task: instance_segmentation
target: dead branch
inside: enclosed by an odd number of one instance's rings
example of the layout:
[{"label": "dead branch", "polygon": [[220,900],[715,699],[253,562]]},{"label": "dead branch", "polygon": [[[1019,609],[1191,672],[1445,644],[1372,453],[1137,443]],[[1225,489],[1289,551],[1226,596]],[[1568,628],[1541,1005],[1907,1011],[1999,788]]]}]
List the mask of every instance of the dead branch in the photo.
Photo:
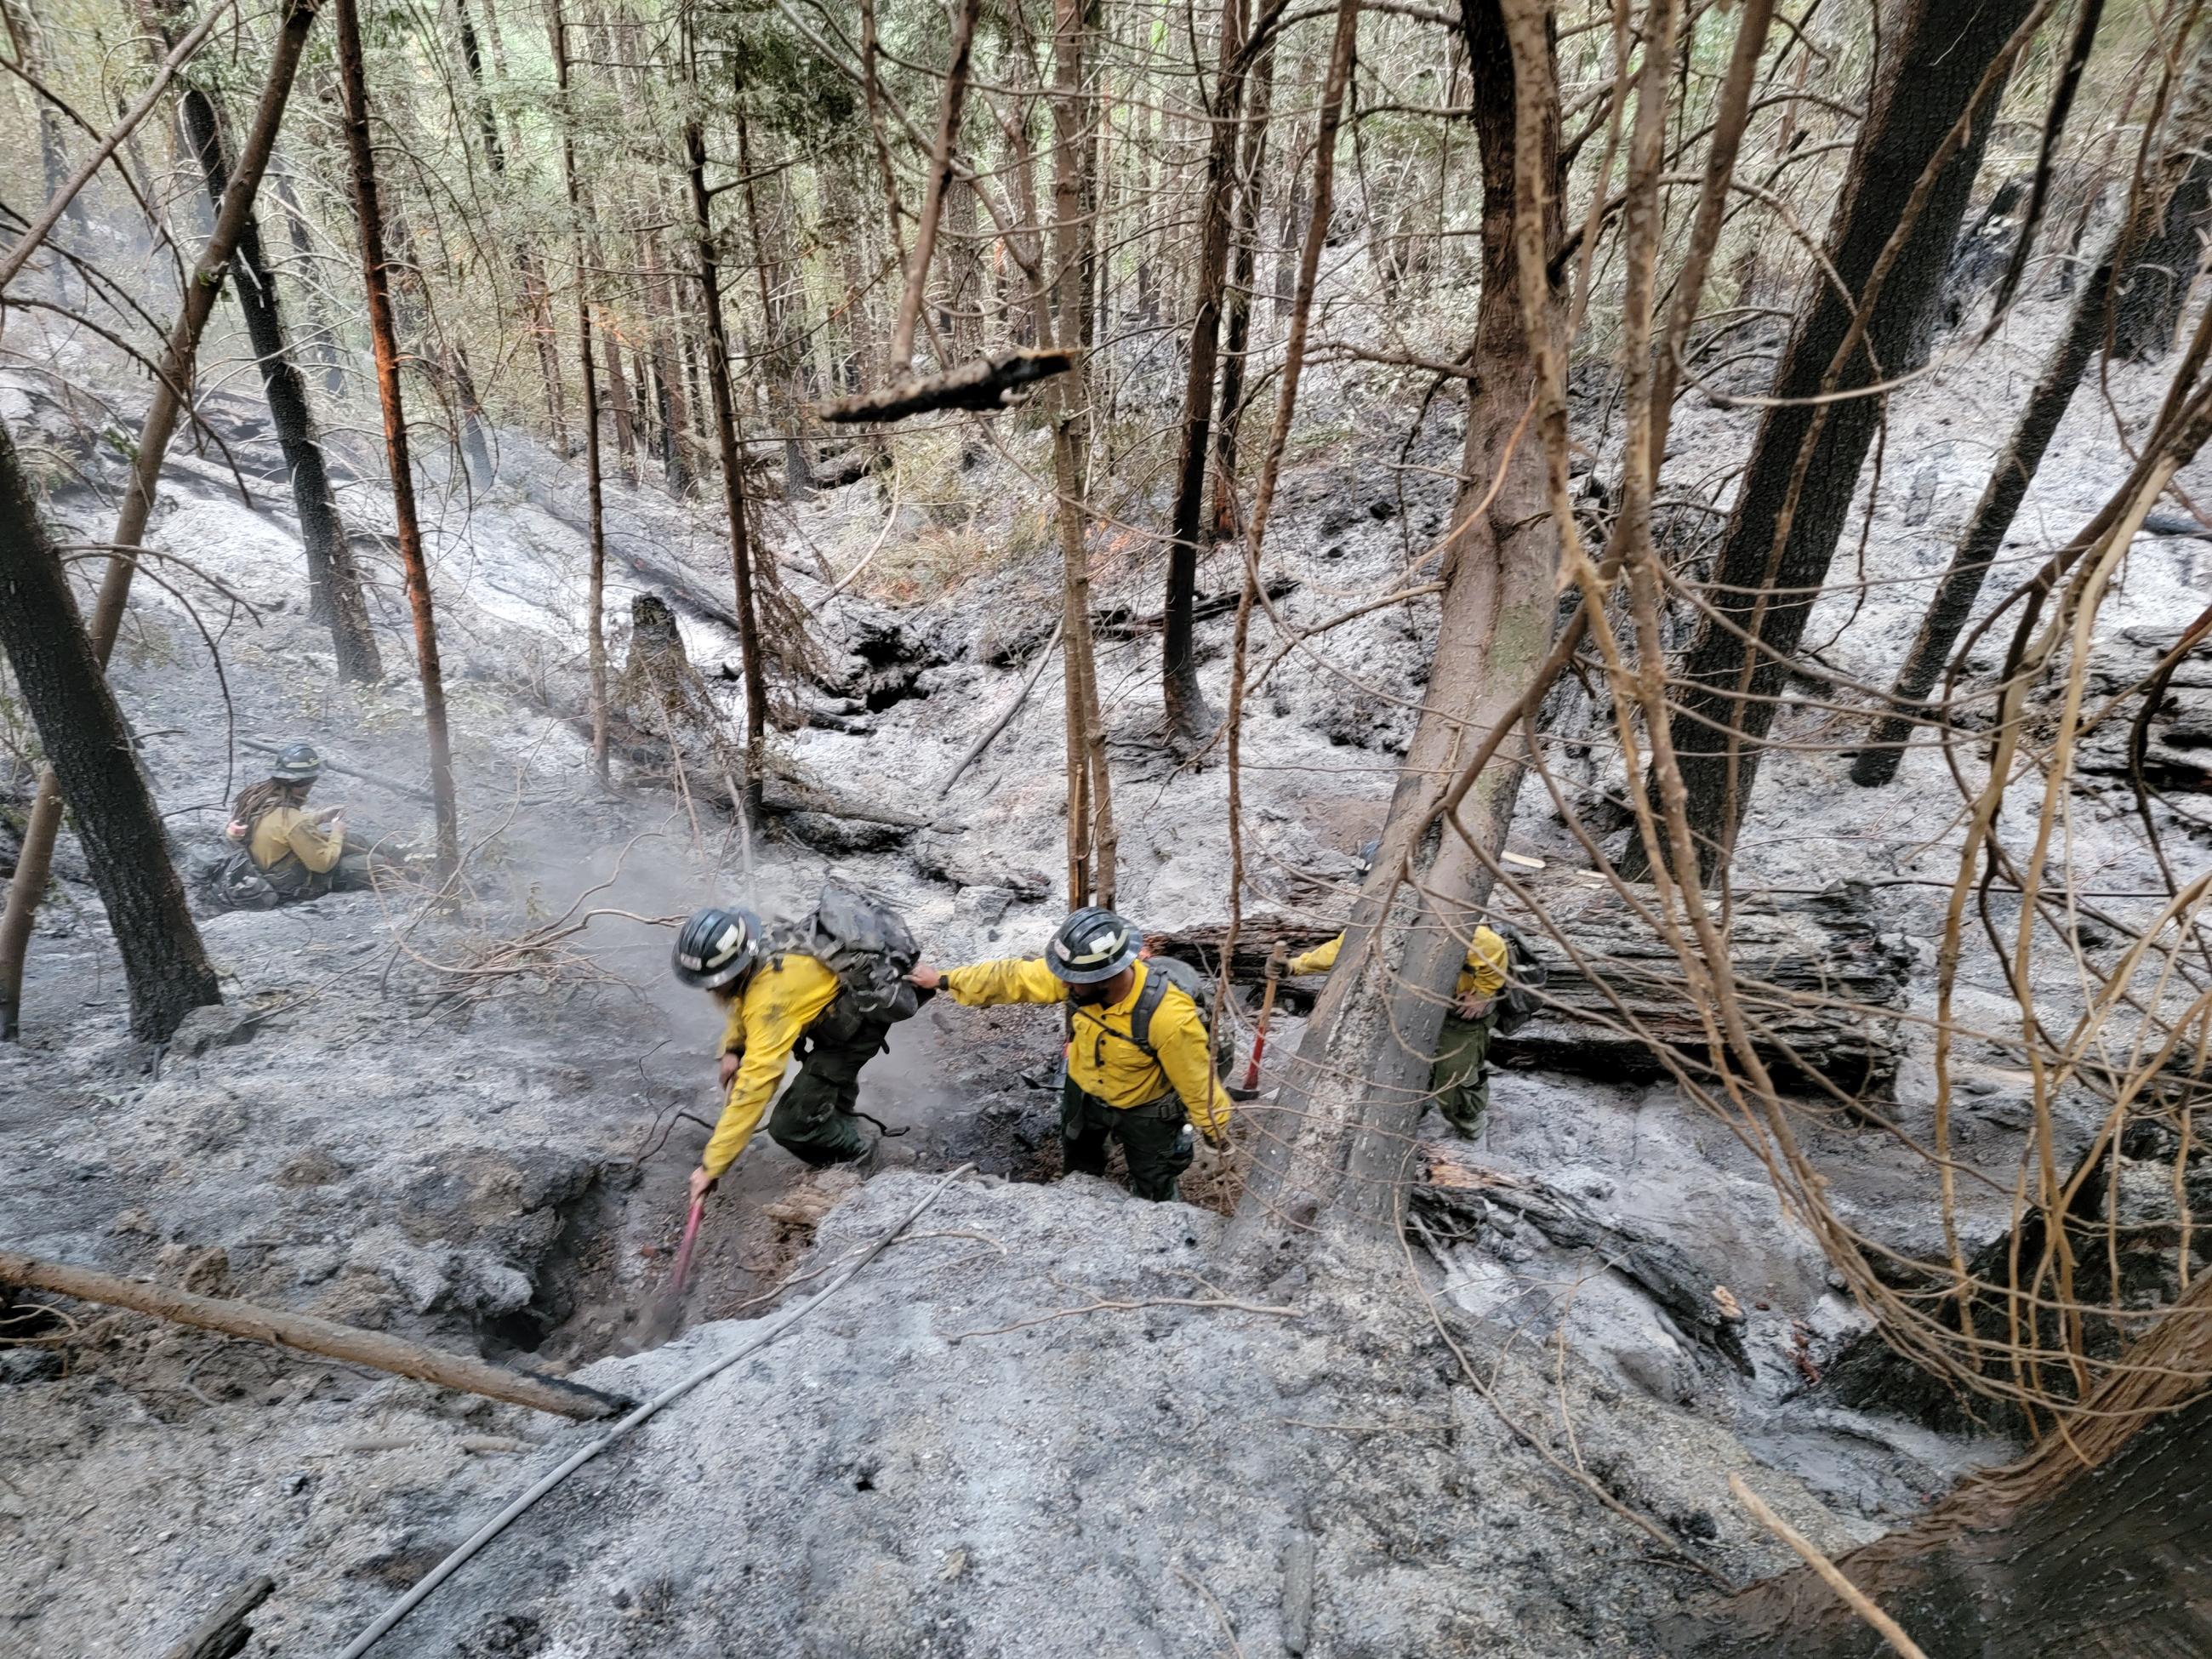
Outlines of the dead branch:
[{"label": "dead branch", "polygon": [[129,1310],[182,1324],[353,1364],[580,1420],[599,1418],[626,1407],[629,1402],[584,1385],[538,1374],[507,1370],[471,1357],[446,1353],[389,1335],[305,1315],[270,1310],[240,1301],[205,1297],[12,1253],[0,1252],[0,1281]]},{"label": "dead branch", "polygon": [[844,424],[875,421],[890,422],[933,410],[951,409],[992,412],[1015,405],[1033,385],[1073,368],[1074,354],[1067,349],[1023,349],[975,360],[932,377],[903,379],[890,386],[817,404],[817,416],[825,422]]}]

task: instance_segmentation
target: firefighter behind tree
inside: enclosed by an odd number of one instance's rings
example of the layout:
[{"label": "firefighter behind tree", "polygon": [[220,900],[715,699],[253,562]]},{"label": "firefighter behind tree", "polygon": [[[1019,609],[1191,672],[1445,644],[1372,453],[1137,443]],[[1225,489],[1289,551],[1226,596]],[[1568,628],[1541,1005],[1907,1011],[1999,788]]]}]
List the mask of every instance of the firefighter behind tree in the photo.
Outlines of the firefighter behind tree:
[{"label": "firefighter behind tree", "polygon": [[[1459,1135],[1471,1139],[1477,1132],[1488,1105],[1487,1054],[1498,1024],[1500,993],[1505,988],[1510,953],[1507,940],[1486,925],[1477,925],[1455,988],[1455,1000],[1443,1019],[1430,1080],[1431,1091],[1443,1116]],[[1285,970],[1293,975],[1325,972],[1334,965],[1344,939],[1341,933],[1322,945],[1289,961]],[[1362,879],[1370,869],[1380,843],[1370,840],[1360,850]]]},{"label": "firefighter behind tree", "polygon": [[1155,965],[1140,959],[1142,939],[1130,925],[1111,911],[1092,907],[1075,911],[1055,933],[1045,957],[989,961],[945,970],[918,964],[911,977],[925,991],[942,988],[963,1006],[1065,1003],[1067,1041],[1060,1115],[1066,1170],[1103,1176],[1109,1139],[1121,1142],[1134,1195],[1155,1202],[1176,1197],[1177,1179],[1195,1157],[1186,1123],[1204,1140],[1212,1164],[1225,1146],[1230,1103],[1214,1073],[1208,1036],[1195,1001]]},{"label": "firefighter behind tree", "polygon": [[373,887],[370,843],[346,833],[343,805],[311,811],[306,803],[323,766],[317,750],[307,743],[294,743],[283,750],[265,781],[248,786],[236,799],[227,835],[244,845],[252,861],[271,888],[285,901],[309,899],[335,891],[365,890]]},{"label": "firefighter behind tree", "polygon": [[755,1133],[795,1048],[804,1051],[799,1073],[777,1103],[768,1128],[773,1140],[815,1168],[859,1159],[870,1149],[854,1117],[861,1069],[884,1046],[892,1019],[863,1013],[833,969],[814,957],[788,949],[769,949],[761,917],[748,910],[708,907],[694,913],[680,928],[673,955],[674,971],[683,981],[711,992],[727,1009],[719,1075],[727,1097],[718,1123],[689,1182],[691,1199],[701,1199],[738,1158]]}]

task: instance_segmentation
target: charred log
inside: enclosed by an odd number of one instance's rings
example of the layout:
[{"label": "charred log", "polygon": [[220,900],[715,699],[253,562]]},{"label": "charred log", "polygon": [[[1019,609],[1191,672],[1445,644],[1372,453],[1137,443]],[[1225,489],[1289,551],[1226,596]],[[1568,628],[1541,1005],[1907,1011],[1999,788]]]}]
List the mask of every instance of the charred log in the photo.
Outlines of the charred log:
[{"label": "charred log", "polygon": [[[1865,913],[1865,890],[1844,884],[1816,896],[1771,898],[1736,895],[1732,926],[1733,963],[1761,1057],[1783,1090],[1871,1100],[1887,1097],[1902,1054],[1898,1015],[1911,954],[1901,940],[1879,933]],[[1522,930],[1549,973],[1538,1015],[1517,1033],[1496,1038],[1491,1053],[1498,1061],[1610,1078],[1650,1080],[1666,1074],[1668,1057],[1695,1074],[1709,1065],[1704,1022],[1685,990],[1674,950],[1636,917],[1613,890],[1566,874],[1532,883],[1531,890],[1588,968],[1588,973],[1526,913],[1501,903],[1498,910]],[[1323,916],[1248,916],[1238,933],[1231,978],[1251,982],[1264,978],[1267,957],[1279,945],[1293,954],[1325,942],[1340,929]],[[1154,949],[1218,973],[1224,925],[1202,924],[1148,935]],[[1295,983],[1285,988],[1284,1006],[1295,1010],[1310,1000]]]},{"label": "charred log", "polygon": [[947,409],[992,412],[1016,405],[1036,384],[1073,368],[1074,356],[1067,350],[1022,349],[980,358],[928,378],[907,378],[884,387],[818,404],[818,418],[831,423],[896,421],[917,414]]}]

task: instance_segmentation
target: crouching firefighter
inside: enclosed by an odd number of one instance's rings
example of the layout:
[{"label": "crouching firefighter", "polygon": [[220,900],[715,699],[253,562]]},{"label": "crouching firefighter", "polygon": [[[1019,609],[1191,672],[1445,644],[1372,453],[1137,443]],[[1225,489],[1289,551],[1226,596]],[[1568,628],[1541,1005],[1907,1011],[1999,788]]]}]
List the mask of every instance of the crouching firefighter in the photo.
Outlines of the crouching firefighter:
[{"label": "crouching firefighter", "polygon": [[1214,1073],[1209,1039],[1195,1000],[1158,963],[1140,959],[1142,939],[1129,924],[1110,911],[1093,907],[1077,910],[1056,931],[1044,958],[994,960],[942,971],[921,964],[912,976],[923,989],[944,988],[961,1005],[974,1006],[1019,1003],[1065,1005],[1066,1042],[1061,1114],[1065,1168],[1073,1174],[1104,1175],[1109,1140],[1121,1141],[1135,1196],[1157,1202],[1176,1197],[1177,1179],[1195,1158],[1191,1130],[1208,1147],[1210,1164],[1225,1149],[1231,1105]]},{"label": "crouching firefighter", "polygon": [[918,951],[903,922],[879,904],[835,886],[825,888],[814,915],[799,924],[770,926],[749,909],[709,907],[694,913],[680,928],[672,957],[678,978],[714,994],[727,1008],[719,1074],[726,1099],[716,1128],[689,1182],[691,1198],[703,1197],[749,1144],[794,1051],[800,1055],[799,1071],[776,1103],[768,1131],[778,1145],[815,1168],[858,1159],[871,1149],[854,1117],[861,1069],[886,1046],[890,1027],[915,1012],[921,999],[906,978]]},{"label": "crouching firefighter", "polygon": [[243,847],[243,868],[232,879],[240,882],[255,872],[274,896],[261,898],[262,904],[312,899],[331,892],[369,890],[374,884],[370,843],[347,831],[343,805],[312,811],[306,803],[324,767],[317,750],[307,743],[293,743],[282,750],[265,780],[246,787],[234,802],[227,836]]}]

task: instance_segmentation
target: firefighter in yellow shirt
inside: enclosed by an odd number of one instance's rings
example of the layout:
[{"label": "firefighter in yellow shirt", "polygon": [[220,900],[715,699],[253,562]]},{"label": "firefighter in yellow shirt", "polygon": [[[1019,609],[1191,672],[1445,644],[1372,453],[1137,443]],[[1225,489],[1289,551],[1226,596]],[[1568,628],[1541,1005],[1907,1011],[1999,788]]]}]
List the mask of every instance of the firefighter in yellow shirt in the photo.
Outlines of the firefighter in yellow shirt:
[{"label": "firefighter in yellow shirt", "polygon": [[1068,1172],[1103,1176],[1109,1140],[1122,1145],[1134,1195],[1155,1202],[1176,1197],[1177,1178],[1194,1160],[1186,1122],[1217,1158],[1224,1147],[1231,1107],[1215,1073],[1208,1036],[1194,1000],[1141,957],[1142,939],[1127,922],[1110,911],[1088,906],[1073,913],[1055,933],[1044,958],[994,960],[941,971],[919,963],[910,977],[925,990],[944,988],[958,1004],[973,1006],[1018,1003],[1065,1005],[1067,1040],[1061,1115],[1065,1167]]},{"label": "firefighter in yellow shirt", "polygon": [[[1499,994],[1506,985],[1509,946],[1504,937],[1486,925],[1476,926],[1455,990],[1455,1000],[1443,1023],[1431,1076],[1431,1091],[1442,1114],[1458,1133],[1471,1138],[1477,1131],[1488,1103],[1486,1058],[1500,1008]],[[1325,972],[1334,965],[1344,939],[1341,933],[1315,949],[1291,959],[1285,970],[1292,975]]]},{"label": "firefighter in yellow shirt", "polygon": [[798,1074],[776,1104],[768,1131],[778,1145],[815,1168],[858,1159],[869,1149],[854,1116],[861,1069],[884,1046],[892,1018],[865,1013],[829,964],[801,951],[769,946],[761,918],[747,910],[709,907],[693,913],[678,933],[672,963],[679,980],[712,992],[727,1006],[719,1078],[727,1091],[723,1112],[689,1184],[692,1199],[702,1197],[739,1157],[758,1127],[795,1049],[803,1055]]},{"label": "firefighter in yellow shirt", "polygon": [[228,835],[244,844],[253,864],[274,890],[286,901],[309,899],[335,891],[367,890],[373,885],[369,843],[346,833],[343,805],[310,811],[306,802],[323,766],[317,750],[307,743],[295,743],[283,750],[266,780],[245,788],[234,804]]}]

